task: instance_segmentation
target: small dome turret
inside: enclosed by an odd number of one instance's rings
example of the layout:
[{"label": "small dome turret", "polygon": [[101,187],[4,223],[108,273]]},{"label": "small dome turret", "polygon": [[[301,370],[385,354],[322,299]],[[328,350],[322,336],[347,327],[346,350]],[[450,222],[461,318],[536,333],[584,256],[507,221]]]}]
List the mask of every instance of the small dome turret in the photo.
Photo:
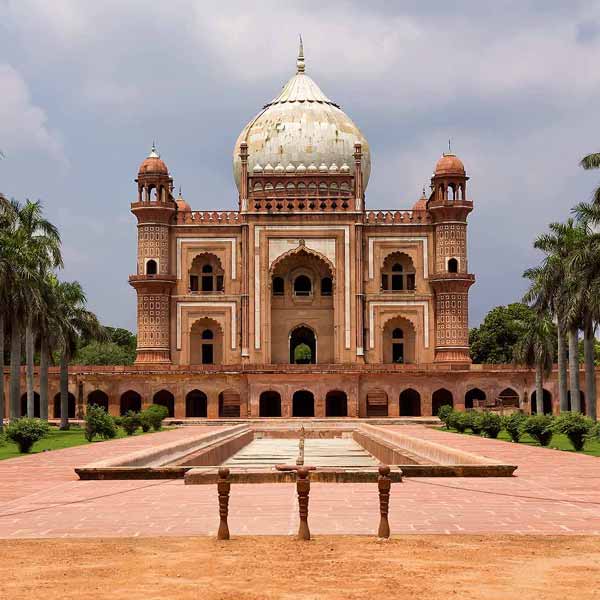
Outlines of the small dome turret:
[{"label": "small dome turret", "polygon": [[152,148],[149,154],[141,164],[139,170],[139,175],[148,174],[159,174],[168,175],[168,169],[165,163],[160,157],[159,153],[157,152],[155,144],[153,142]]},{"label": "small dome turret", "polygon": [[463,162],[453,153],[449,152],[443,154],[436,164],[434,175],[439,176],[452,175],[465,176],[465,168]]}]

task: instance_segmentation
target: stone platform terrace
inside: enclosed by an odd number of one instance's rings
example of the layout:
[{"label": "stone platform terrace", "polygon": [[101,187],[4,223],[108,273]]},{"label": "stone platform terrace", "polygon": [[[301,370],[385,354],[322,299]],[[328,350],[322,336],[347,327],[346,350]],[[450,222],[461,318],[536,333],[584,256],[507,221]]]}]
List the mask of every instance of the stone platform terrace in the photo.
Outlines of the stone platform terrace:
[{"label": "stone platform terrace", "polygon": [[[157,536],[164,535],[214,535],[218,523],[216,490],[214,486],[185,486],[182,480],[150,481],[79,481],[73,471],[74,467],[121,453],[140,450],[157,443],[215,431],[215,426],[186,428],[0,461],[0,538]],[[600,460],[592,457],[448,433],[414,425],[389,425],[407,433],[520,466],[513,478],[432,478],[408,479],[392,488],[390,519],[393,533],[491,533],[600,534]],[[336,484],[314,483],[311,488],[309,521],[313,534],[372,534],[378,528],[378,502],[376,485],[367,484]],[[297,528],[297,506],[295,486],[283,484],[248,484],[231,487],[230,526],[233,535],[254,534],[293,534]]]}]

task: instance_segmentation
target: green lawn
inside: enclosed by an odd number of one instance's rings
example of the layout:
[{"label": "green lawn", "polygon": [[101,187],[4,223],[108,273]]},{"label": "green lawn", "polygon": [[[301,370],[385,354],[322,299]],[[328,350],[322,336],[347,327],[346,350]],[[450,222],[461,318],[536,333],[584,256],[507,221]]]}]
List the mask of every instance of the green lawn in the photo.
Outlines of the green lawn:
[{"label": "green lawn", "polygon": [[[568,438],[563,434],[554,434],[548,448],[564,451],[575,452]],[[582,452],[580,453],[600,457],[600,440],[596,439],[587,441]],[[521,438],[519,443],[523,443],[533,446],[539,446],[541,445],[527,434],[524,434]],[[504,430],[499,433],[498,439],[512,443],[509,434]],[[475,435],[471,432],[467,431],[462,435]],[[459,432],[451,428],[449,432],[459,433]],[[444,430],[446,428],[440,428]]]},{"label": "green lawn", "polygon": [[[62,431],[52,426],[49,436],[34,444],[31,454],[38,453],[47,450],[55,450],[77,446],[90,443],[84,438],[84,429],[73,427],[70,430]],[[0,445],[0,460],[22,456],[19,452],[16,445],[10,441],[6,441],[5,445]],[[117,438],[127,437],[122,428],[118,428]],[[104,440],[100,438],[96,438],[92,443],[102,443]],[[134,435],[145,435],[140,428]],[[173,429],[170,427],[166,427],[162,430]]]}]

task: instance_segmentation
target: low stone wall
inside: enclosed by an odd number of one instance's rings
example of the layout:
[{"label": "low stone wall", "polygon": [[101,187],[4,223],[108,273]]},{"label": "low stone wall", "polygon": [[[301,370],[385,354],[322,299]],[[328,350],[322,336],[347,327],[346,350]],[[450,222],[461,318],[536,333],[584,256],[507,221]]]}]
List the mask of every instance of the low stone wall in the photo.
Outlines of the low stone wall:
[{"label": "low stone wall", "polygon": [[246,429],[228,436],[221,438],[191,454],[187,455],[170,466],[180,466],[184,467],[191,466],[202,466],[217,465],[221,464],[253,440],[254,434],[250,429]]},{"label": "low stone wall", "polygon": [[[368,439],[367,443],[372,447],[373,451],[366,447],[377,459],[397,465],[396,461],[385,460],[379,457],[393,458],[391,450],[395,448],[400,455],[407,454],[418,464],[453,465],[485,465],[500,464],[499,462],[488,458],[422,439],[395,431],[384,430],[380,427],[364,424],[360,424],[357,429],[354,437],[361,436]],[[358,438],[358,443],[364,444]]]},{"label": "low stone wall", "polygon": [[161,444],[142,450],[121,456],[100,461],[85,465],[86,468],[101,469],[106,469],[114,467],[151,467],[163,465],[167,463],[172,462],[201,447],[212,444],[216,440],[221,440],[225,438],[234,436],[239,433],[248,429],[247,425],[236,425],[225,431],[220,431],[208,434],[204,432],[195,436],[184,439]]}]

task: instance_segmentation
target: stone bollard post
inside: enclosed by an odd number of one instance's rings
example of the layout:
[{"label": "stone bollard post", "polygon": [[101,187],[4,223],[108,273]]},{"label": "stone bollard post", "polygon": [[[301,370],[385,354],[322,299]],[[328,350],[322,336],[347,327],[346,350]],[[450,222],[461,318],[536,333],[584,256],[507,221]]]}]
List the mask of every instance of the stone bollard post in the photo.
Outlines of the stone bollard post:
[{"label": "stone bollard post", "polygon": [[300,521],[298,533],[298,539],[303,540],[310,540],[310,533],[308,523],[308,510],[310,486],[310,481],[308,478],[309,470],[303,467],[297,470],[297,489]]},{"label": "stone bollard post", "polygon": [[390,530],[388,518],[390,493],[391,488],[390,467],[386,465],[379,466],[378,489],[379,493],[380,515],[380,520],[378,532],[378,537],[382,539],[386,539],[390,537]]},{"label": "stone bollard post", "polygon": [[227,519],[228,517],[228,508],[231,482],[228,480],[230,472],[229,468],[220,468],[218,471],[219,478],[217,484],[219,503],[219,509],[220,521],[217,535],[217,539],[222,540],[229,540],[230,536]]}]

